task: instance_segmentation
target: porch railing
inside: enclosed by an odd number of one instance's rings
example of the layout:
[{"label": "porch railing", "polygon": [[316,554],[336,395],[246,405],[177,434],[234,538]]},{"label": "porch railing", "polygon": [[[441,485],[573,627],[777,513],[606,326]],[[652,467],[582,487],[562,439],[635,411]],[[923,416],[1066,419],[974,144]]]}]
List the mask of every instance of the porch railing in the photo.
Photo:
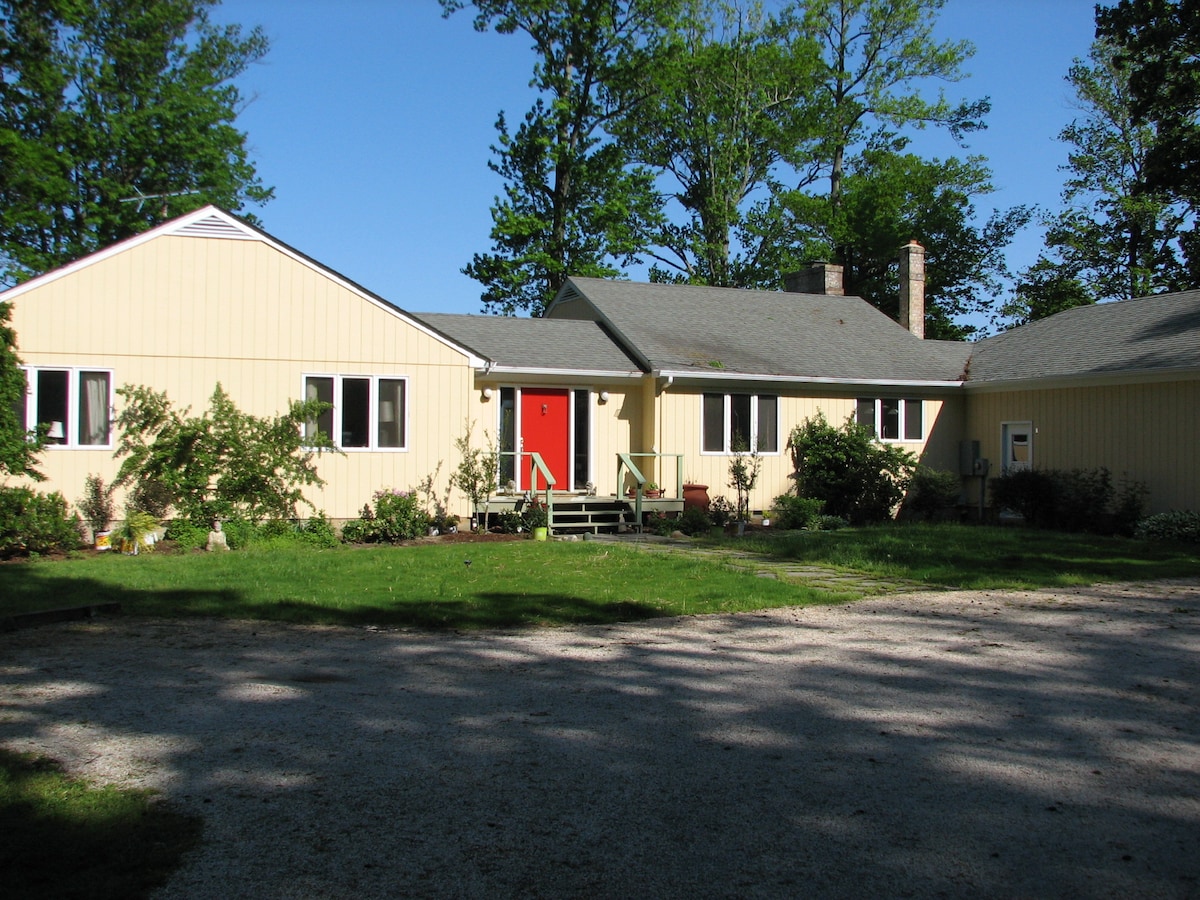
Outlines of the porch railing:
[{"label": "porch railing", "polygon": [[656,453],[652,452],[618,452],[617,457],[617,466],[616,485],[619,493],[624,483],[623,476],[626,469],[635,481],[635,521],[640,529],[643,518],[643,502],[645,486],[647,479],[635,462],[635,458],[650,458],[654,459],[667,458],[674,458],[676,463],[676,490],[675,497],[682,497],[683,473],[683,454]]}]

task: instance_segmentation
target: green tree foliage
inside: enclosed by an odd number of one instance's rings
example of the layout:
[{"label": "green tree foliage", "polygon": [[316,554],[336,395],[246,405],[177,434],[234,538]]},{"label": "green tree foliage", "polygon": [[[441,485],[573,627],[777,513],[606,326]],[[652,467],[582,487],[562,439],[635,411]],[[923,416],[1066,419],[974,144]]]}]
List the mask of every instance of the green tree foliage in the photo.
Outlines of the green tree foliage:
[{"label": "green tree foliage", "polygon": [[841,429],[832,427],[822,413],[792,429],[788,444],[793,463],[793,475],[797,495],[822,501],[825,514],[847,519],[855,525],[886,520],[903,497],[917,461],[914,455],[897,446],[883,444],[875,439],[870,428],[848,419]]},{"label": "green tree foliage", "polygon": [[1189,270],[1189,253],[1195,240],[1195,206],[1149,185],[1150,159],[1161,139],[1152,125],[1137,122],[1128,69],[1119,65],[1115,47],[1104,41],[1094,43],[1087,61],[1076,60],[1066,79],[1075,92],[1080,114],[1059,136],[1068,147],[1067,177],[1062,195],[1063,211],[1046,218],[1046,251],[1020,279],[1014,300],[1002,310],[1017,325],[1067,308],[1091,302],[1135,297],[1194,286],[1198,272]]},{"label": "green tree foliage", "polygon": [[1134,121],[1152,126],[1157,139],[1147,152],[1144,178],[1147,190],[1190,202],[1194,206],[1200,202],[1200,0],[1121,0],[1110,8],[1097,7],[1097,37],[1111,43],[1117,50],[1117,63],[1127,75]]},{"label": "green tree foliage", "polygon": [[613,127],[632,158],[670,176],[669,198],[677,207],[675,220],[660,231],[651,255],[657,262],[655,278],[737,288],[758,280],[759,255],[781,237],[773,229],[750,238],[740,227],[748,204],[774,184],[778,170],[795,147],[809,139],[814,127],[814,111],[807,99],[815,89],[816,42],[791,26],[759,11],[693,0],[664,38],[655,59],[627,89],[642,99],[625,104],[627,111]]},{"label": "green tree foliage", "polygon": [[[646,235],[661,222],[661,206],[650,171],[629,166],[626,152],[608,136],[605,126],[617,112],[616,91],[648,57],[645,48],[660,32],[671,0],[474,0],[475,27],[482,32],[490,27],[503,34],[524,33],[532,40],[537,59],[531,84],[541,94],[514,133],[502,111],[497,122],[499,141],[489,166],[504,180],[504,195],[493,204],[492,253],[477,254],[462,271],[482,284],[484,309],[510,315],[523,310],[539,315],[569,275],[607,277],[618,274],[618,265],[631,265],[647,244]],[[446,16],[469,5],[465,0],[439,0]]]},{"label": "green tree foliage", "polygon": [[44,436],[29,434],[25,427],[25,405],[28,388],[25,373],[20,367],[15,330],[11,326],[11,305],[0,301],[0,478],[10,475],[23,475],[38,481],[44,480],[44,476],[36,469],[37,457],[43,445]]},{"label": "green tree foliage", "polygon": [[[207,11],[220,0],[0,0],[0,239],[0,264],[4,278],[11,282],[54,268],[209,201],[237,212],[246,203],[265,203],[273,193],[261,184],[248,157],[245,134],[233,125],[242,99],[231,81],[267,52],[267,37],[257,28],[244,35],[238,25],[219,27],[210,22]],[[121,202],[147,195],[176,195],[143,202]]]},{"label": "green tree foliage", "polygon": [[990,174],[982,158],[930,160],[884,147],[868,149],[851,160],[843,183],[841,200],[837,207],[820,197],[792,198],[799,203],[795,233],[804,240],[809,257],[842,259],[846,292],[863,297],[893,318],[898,317],[899,274],[896,262],[897,248],[912,239],[926,247],[926,336],[931,338],[960,340],[972,334],[974,327],[960,323],[963,316],[988,312],[1003,290],[1008,274],[1003,250],[1032,215],[1026,206],[995,212],[979,225],[975,201],[992,193]]},{"label": "green tree foliage", "polygon": [[320,450],[335,450],[327,435],[302,438],[302,425],[328,409],[330,405],[316,401],[293,402],[284,415],[260,418],[240,411],[218,383],[205,414],[195,418],[175,409],[165,394],[143,386],[125,386],[117,390],[125,403],[116,423],[120,431],[116,457],[124,457],[114,484],[133,487],[134,498],[159,495],[178,515],[196,523],[229,518],[257,521],[266,518],[292,518],[301,503],[313,508],[301,493],[304,486],[325,484],[316,471],[314,457]]}]

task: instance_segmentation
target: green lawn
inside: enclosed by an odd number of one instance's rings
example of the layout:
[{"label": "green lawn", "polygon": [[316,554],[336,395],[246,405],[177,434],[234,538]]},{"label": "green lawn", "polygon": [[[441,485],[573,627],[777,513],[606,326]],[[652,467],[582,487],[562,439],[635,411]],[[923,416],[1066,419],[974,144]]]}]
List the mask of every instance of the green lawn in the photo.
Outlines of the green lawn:
[{"label": "green lawn", "polygon": [[[118,601],[127,615],[252,618],[294,622],[466,629],[628,621],[660,616],[727,612],[858,599],[862,594],[850,588],[839,593],[757,576],[754,561],[734,566],[684,553],[653,553],[609,543],[510,542],[316,550],[290,546],[215,554],[147,554],[136,557],[107,554],[0,566],[0,614]],[[714,548],[758,551],[766,567],[794,561],[935,586],[981,589],[1026,588],[1200,575],[1200,548],[1013,529],[907,525],[816,533],[787,532],[723,541]]]}]

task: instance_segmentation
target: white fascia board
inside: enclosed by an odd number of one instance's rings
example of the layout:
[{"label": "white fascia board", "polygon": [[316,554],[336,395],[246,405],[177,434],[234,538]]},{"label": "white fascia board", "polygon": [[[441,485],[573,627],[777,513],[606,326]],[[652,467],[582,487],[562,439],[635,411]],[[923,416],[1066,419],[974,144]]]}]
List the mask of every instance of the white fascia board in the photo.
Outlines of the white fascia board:
[{"label": "white fascia board", "polygon": [[1176,367],[1153,370],[1139,370],[1104,372],[1091,372],[1068,376],[1054,376],[980,382],[966,382],[965,387],[969,393],[993,393],[1036,390],[1071,389],[1109,386],[1123,384],[1148,384],[1181,381],[1200,380],[1200,369],[1193,367]]},{"label": "white fascia board", "polygon": [[657,377],[671,380],[675,383],[686,382],[707,383],[723,381],[801,385],[821,385],[851,387],[919,388],[945,390],[963,388],[964,381],[897,380],[893,379],[859,379],[807,376],[796,376],[738,373],[731,373],[715,370],[710,374],[699,374],[692,370],[677,371],[667,370],[656,370],[653,374]]},{"label": "white fascia board", "polygon": [[639,370],[612,370],[566,369],[493,365],[488,367],[477,365],[477,375],[497,379],[503,377],[524,376],[540,376],[554,378],[575,377],[593,379],[641,379],[646,374]]}]

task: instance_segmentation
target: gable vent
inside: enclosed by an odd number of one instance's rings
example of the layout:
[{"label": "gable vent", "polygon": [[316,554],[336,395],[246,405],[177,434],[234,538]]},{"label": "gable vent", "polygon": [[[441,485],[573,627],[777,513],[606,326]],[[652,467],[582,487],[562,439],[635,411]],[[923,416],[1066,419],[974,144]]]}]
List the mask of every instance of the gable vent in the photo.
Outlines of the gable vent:
[{"label": "gable vent", "polygon": [[171,233],[178,235],[195,237],[242,240],[253,240],[258,239],[256,235],[217,215],[211,215],[180,226]]}]

